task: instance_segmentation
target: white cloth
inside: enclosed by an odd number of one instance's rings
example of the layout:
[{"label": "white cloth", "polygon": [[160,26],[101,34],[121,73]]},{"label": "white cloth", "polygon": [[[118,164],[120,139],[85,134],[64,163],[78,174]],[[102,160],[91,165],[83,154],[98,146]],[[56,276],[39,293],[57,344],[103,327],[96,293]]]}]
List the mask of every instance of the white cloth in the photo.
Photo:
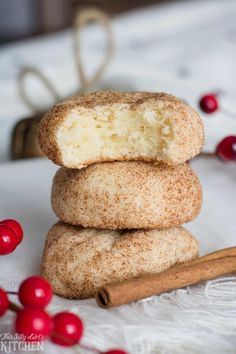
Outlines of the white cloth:
[{"label": "white cloth", "polygon": [[[104,310],[97,307],[94,300],[78,301],[70,301],[55,297],[50,308],[50,312],[55,312],[70,309],[81,315],[86,324],[84,343],[88,345],[93,345],[102,350],[114,347],[118,347],[128,350],[130,354],[175,353],[236,353],[236,302],[235,298],[236,284],[236,276],[224,281],[220,279],[207,285],[204,284],[157,297],[153,297],[148,300],[110,310]],[[52,179],[57,167],[45,159],[24,162],[0,164],[0,194],[1,198],[0,211],[1,218],[16,218],[22,222],[25,232],[25,237],[23,242],[14,253],[0,258],[0,285],[9,290],[17,290],[20,282],[26,277],[39,272],[40,263],[45,237],[49,229],[56,220],[51,210],[50,203],[50,191]],[[235,245],[236,225],[235,219],[236,201],[235,187],[236,173],[236,164],[225,164],[214,158],[199,157],[191,164],[201,180],[204,193],[204,201],[202,211],[198,218],[185,226],[196,236],[200,243],[200,253],[204,254],[222,248]],[[6,331],[11,318],[9,314],[1,319],[0,330]],[[45,347],[45,353],[56,353],[58,348],[48,343]]]}]

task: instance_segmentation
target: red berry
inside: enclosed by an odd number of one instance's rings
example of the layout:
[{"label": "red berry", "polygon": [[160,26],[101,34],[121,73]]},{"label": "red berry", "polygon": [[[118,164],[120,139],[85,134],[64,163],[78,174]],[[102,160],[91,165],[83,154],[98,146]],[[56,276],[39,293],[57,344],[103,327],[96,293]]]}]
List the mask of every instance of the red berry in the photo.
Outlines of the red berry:
[{"label": "red berry", "polygon": [[9,302],[8,297],[6,293],[3,289],[0,288],[0,317],[4,315],[7,310],[9,306]]},{"label": "red berry", "polygon": [[38,308],[34,308],[26,308],[18,311],[16,317],[15,325],[15,329],[17,333],[25,336],[26,341],[31,341],[35,342],[44,340],[51,334],[52,330],[52,320],[50,316],[42,309]]},{"label": "red berry", "polygon": [[236,136],[229,136],[225,138],[218,144],[218,145],[216,149],[216,153],[219,158],[225,161],[236,161]]},{"label": "red berry", "polygon": [[41,307],[43,308],[47,306],[51,300],[52,296],[53,295],[51,286],[47,280],[39,276],[32,276],[23,281],[20,286],[18,296],[19,294],[19,299],[21,303],[25,306],[34,306]]},{"label": "red berry", "polygon": [[218,102],[217,97],[213,94],[209,94],[202,96],[202,97],[199,102],[199,105],[202,111],[209,114],[214,112],[218,110]]},{"label": "red berry", "polygon": [[62,346],[71,346],[77,344],[80,340],[83,334],[83,323],[80,318],[76,315],[72,313],[68,312],[63,312],[56,314],[53,318],[54,328],[53,333],[51,338],[53,342]]},{"label": "red berry", "polygon": [[118,349],[112,349],[114,350],[110,350],[106,352],[102,353],[103,354],[128,354],[128,353],[122,350]]},{"label": "red berry", "polygon": [[16,234],[18,242],[18,244],[20,244],[23,238],[23,230],[19,222],[15,220],[11,219],[7,219],[2,221],[1,220],[0,224],[3,224],[8,226],[11,227]]},{"label": "red berry", "polygon": [[6,255],[14,251],[17,246],[17,240],[15,232],[9,226],[2,224],[0,224],[0,255]]}]

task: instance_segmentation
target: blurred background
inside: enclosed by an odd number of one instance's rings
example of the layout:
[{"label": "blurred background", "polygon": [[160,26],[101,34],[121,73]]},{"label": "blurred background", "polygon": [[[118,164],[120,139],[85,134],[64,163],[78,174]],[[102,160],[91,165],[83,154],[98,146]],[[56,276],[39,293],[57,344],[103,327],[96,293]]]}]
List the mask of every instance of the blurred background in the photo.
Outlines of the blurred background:
[{"label": "blurred background", "polygon": [[116,0],[112,1],[106,0],[1,0],[0,5],[0,19],[1,43],[29,37],[33,35],[37,35],[51,31],[61,30],[72,25],[75,12],[88,6],[98,7],[113,16],[126,11],[156,3],[168,2],[164,0]]},{"label": "blurred background", "polygon": [[192,0],[186,1],[146,0],[0,0],[0,163],[5,161],[40,156],[36,138],[37,125],[44,112],[55,103],[72,95],[99,89],[165,91],[172,93],[185,100],[199,110],[199,99],[206,93],[218,94],[220,109],[210,116],[200,111],[203,117],[206,129],[206,139],[205,152],[213,152],[218,142],[226,136],[236,134],[236,68],[235,64],[236,48],[236,0]]}]

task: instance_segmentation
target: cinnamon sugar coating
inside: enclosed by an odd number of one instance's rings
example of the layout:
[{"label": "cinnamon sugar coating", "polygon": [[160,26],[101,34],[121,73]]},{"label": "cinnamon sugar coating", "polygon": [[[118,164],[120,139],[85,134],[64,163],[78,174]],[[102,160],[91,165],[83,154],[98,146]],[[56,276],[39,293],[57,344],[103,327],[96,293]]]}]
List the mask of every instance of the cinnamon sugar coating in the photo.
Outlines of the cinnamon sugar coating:
[{"label": "cinnamon sugar coating", "polygon": [[80,299],[92,297],[95,295],[97,289],[110,283],[125,280],[134,277],[157,273],[170,267],[176,264],[188,261],[197,256],[198,252],[198,243],[188,231],[181,227],[177,227],[162,231],[154,230],[123,231],[123,232],[104,230],[86,229],[65,224],[60,221],[52,227],[47,236],[42,263],[41,273],[52,285],[54,293],[63,297]]},{"label": "cinnamon sugar coating", "polygon": [[63,221],[69,224],[101,229],[146,229],[155,228],[162,229],[180,225],[194,219],[200,211],[202,200],[202,191],[198,178],[187,163],[173,167],[162,165],[157,166],[153,163],[140,162],[109,162],[92,165],[80,170],[60,168],[54,178],[52,189],[52,207],[57,216]]},{"label": "cinnamon sugar coating", "polygon": [[[54,106],[42,119],[38,131],[38,137],[40,146],[45,155],[56,164],[70,168],[81,168],[93,163],[104,161],[128,161],[132,160],[149,161],[161,161],[169,165],[176,165],[182,163],[195,156],[200,152],[204,142],[204,134],[202,122],[197,112],[181,100],[171,95],[164,93],[136,92],[125,92],[100,91],[92,93],[73,97],[65,101]],[[117,149],[117,153],[110,153],[103,149],[102,153],[97,146],[91,146],[95,153],[90,156],[84,156],[71,160],[65,157],[66,144],[62,144],[58,137],[58,133],[63,125],[68,122],[70,115],[76,115],[84,117],[78,124],[78,131],[81,130],[82,123],[88,115],[93,113],[98,110],[112,109],[115,113],[125,106],[131,115],[136,115],[149,114],[155,112],[159,115],[167,120],[169,125],[167,128],[171,130],[172,140],[169,145],[162,148],[157,155],[152,155],[153,148],[147,151],[140,148],[130,154],[128,148],[125,153]],[[72,139],[71,144],[78,146],[77,138]],[[157,133],[157,139],[162,139],[162,133]],[[114,143],[114,151],[116,151],[116,143]],[[81,141],[78,145],[84,145]]]}]

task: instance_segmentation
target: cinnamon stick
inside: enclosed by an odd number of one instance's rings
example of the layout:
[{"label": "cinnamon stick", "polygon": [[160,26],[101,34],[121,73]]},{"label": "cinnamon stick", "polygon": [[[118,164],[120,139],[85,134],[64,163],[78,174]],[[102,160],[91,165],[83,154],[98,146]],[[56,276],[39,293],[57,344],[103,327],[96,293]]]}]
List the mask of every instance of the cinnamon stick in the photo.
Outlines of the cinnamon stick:
[{"label": "cinnamon stick", "polygon": [[176,266],[159,273],[131,279],[121,282],[108,285],[99,289],[96,296],[96,300],[98,305],[103,308],[110,308],[148,297],[154,295],[158,295],[165,292],[195,284],[202,281],[210,280],[219,276],[231,274],[236,272],[236,247],[229,248],[226,248],[195,259],[187,263]]}]

